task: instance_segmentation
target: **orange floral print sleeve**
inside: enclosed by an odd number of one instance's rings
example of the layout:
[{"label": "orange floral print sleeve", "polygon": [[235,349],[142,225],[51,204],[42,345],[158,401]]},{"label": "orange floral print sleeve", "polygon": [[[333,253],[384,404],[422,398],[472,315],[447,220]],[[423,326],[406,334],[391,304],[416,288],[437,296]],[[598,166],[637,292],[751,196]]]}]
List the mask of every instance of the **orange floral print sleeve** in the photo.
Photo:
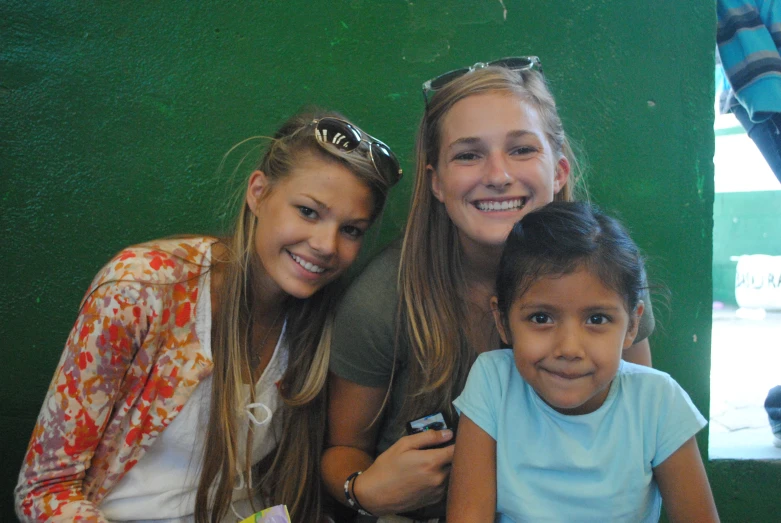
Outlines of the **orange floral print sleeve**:
[{"label": "orange floral print sleeve", "polygon": [[96,277],[83,303],[46,396],[26,454],[16,490],[17,514],[22,521],[105,521],[97,507],[103,497],[136,462],[181,409],[200,380],[211,372],[211,361],[202,353],[195,329],[195,308],[203,256],[213,242],[214,238],[189,238],[160,241],[128,248],[115,257]]}]

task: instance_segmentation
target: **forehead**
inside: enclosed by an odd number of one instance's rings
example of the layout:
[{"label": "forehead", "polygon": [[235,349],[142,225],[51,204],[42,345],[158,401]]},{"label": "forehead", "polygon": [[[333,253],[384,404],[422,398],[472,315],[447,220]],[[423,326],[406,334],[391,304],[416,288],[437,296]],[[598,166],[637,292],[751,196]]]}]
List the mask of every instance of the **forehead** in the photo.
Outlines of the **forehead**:
[{"label": "forehead", "polygon": [[489,92],[469,96],[460,100],[452,106],[442,120],[441,133],[442,146],[446,146],[456,140],[467,138],[479,138],[488,140],[496,138],[504,139],[508,133],[515,131],[527,131],[544,138],[544,127],[538,112],[532,105],[520,99],[517,95],[506,92]]},{"label": "forehead", "polygon": [[310,153],[305,153],[297,156],[295,162],[287,175],[276,184],[271,194],[275,193],[292,195],[299,194],[313,197],[329,206],[337,202],[354,207],[356,211],[370,215],[373,208],[373,200],[371,191],[368,185],[343,164],[339,162],[326,159]]},{"label": "forehead", "polygon": [[624,300],[621,295],[602,281],[600,277],[586,268],[580,267],[571,273],[556,275],[548,275],[541,277],[530,285],[524,294],[515,301],[521,306],[528,304],[547,304],[558,307],[579,309],[593,306],[597,304],[619,306],[624,309]]}]

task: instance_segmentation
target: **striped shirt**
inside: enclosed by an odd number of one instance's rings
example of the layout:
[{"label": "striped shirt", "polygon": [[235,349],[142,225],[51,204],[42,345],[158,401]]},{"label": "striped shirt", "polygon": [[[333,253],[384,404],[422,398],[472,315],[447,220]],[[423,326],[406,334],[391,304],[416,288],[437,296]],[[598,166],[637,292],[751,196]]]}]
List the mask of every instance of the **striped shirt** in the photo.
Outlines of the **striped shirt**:
[{"label": "striped shirt", "polygon": [[718,17],[717,42],[719,55],[736,100],[745,107],[752,121],[759,122],[770,118],[773,113],[781,112],[781,0],[717,0],[717,13]]}]

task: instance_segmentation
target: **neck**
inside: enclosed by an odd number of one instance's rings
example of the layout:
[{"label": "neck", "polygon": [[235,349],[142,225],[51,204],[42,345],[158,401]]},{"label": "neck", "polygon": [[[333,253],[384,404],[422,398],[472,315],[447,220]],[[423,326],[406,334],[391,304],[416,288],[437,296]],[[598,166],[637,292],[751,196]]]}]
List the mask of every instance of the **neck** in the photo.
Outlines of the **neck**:
[{"label": "neck", "polygon": [[[289,296],[270,280],[261,266],[259,269],[259,273],[250,284],[252,288],[252,294],[251,315],[254,323],[264,326],[272,325],[282,315],[289,304]],[[215,311],[221,306],[220,298],[225,282],[227,263],[224,259],[216,258],[211,267],[212,306]]]},{"label": "neck", "polygon": [[251,282],[253,295],[251,307],[253,321],[260,325],[267,325],[275,323],[277,318],[281,315],[288,305],[290,296],[279,288],[266,274],[260,265],[257,272],[261,273]]},{"label": "neck", "polygon": [[468,287],[478,286],[485,287],[493,293],[502,250],[502,246],[492,247],[487,247],[482,245],[478,245],[461,237],[463,260],[463,268],[467,282]]},{"label": "neck", "polygon": [[502,246],[489,247],[472,242],[462,236],[461,240],[462,250],[462,265],[464,273],[467,296],[467,326],[466,330],[471,346],[478,353],[497,348],[500,342],[499,336],[493,321],[490,306],[491,297],[495,295],[495,284],[502,250]]}]

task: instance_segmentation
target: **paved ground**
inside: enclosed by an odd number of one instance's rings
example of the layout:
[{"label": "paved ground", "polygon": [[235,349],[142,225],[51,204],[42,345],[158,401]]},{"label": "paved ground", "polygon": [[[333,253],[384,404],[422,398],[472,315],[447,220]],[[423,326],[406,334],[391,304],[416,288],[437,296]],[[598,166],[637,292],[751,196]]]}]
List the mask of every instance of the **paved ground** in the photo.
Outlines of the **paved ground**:
[{"label": "paved ground", "polygon": [[781,312],[768,312],[763,320],[742,318],[733,307],[714,311],[713,320],[711,384],[711,401],[709,459],[781,459],[781,449],[773,446],[773,439],[763,405],[768,390],[775,385],[781,385]]}]

